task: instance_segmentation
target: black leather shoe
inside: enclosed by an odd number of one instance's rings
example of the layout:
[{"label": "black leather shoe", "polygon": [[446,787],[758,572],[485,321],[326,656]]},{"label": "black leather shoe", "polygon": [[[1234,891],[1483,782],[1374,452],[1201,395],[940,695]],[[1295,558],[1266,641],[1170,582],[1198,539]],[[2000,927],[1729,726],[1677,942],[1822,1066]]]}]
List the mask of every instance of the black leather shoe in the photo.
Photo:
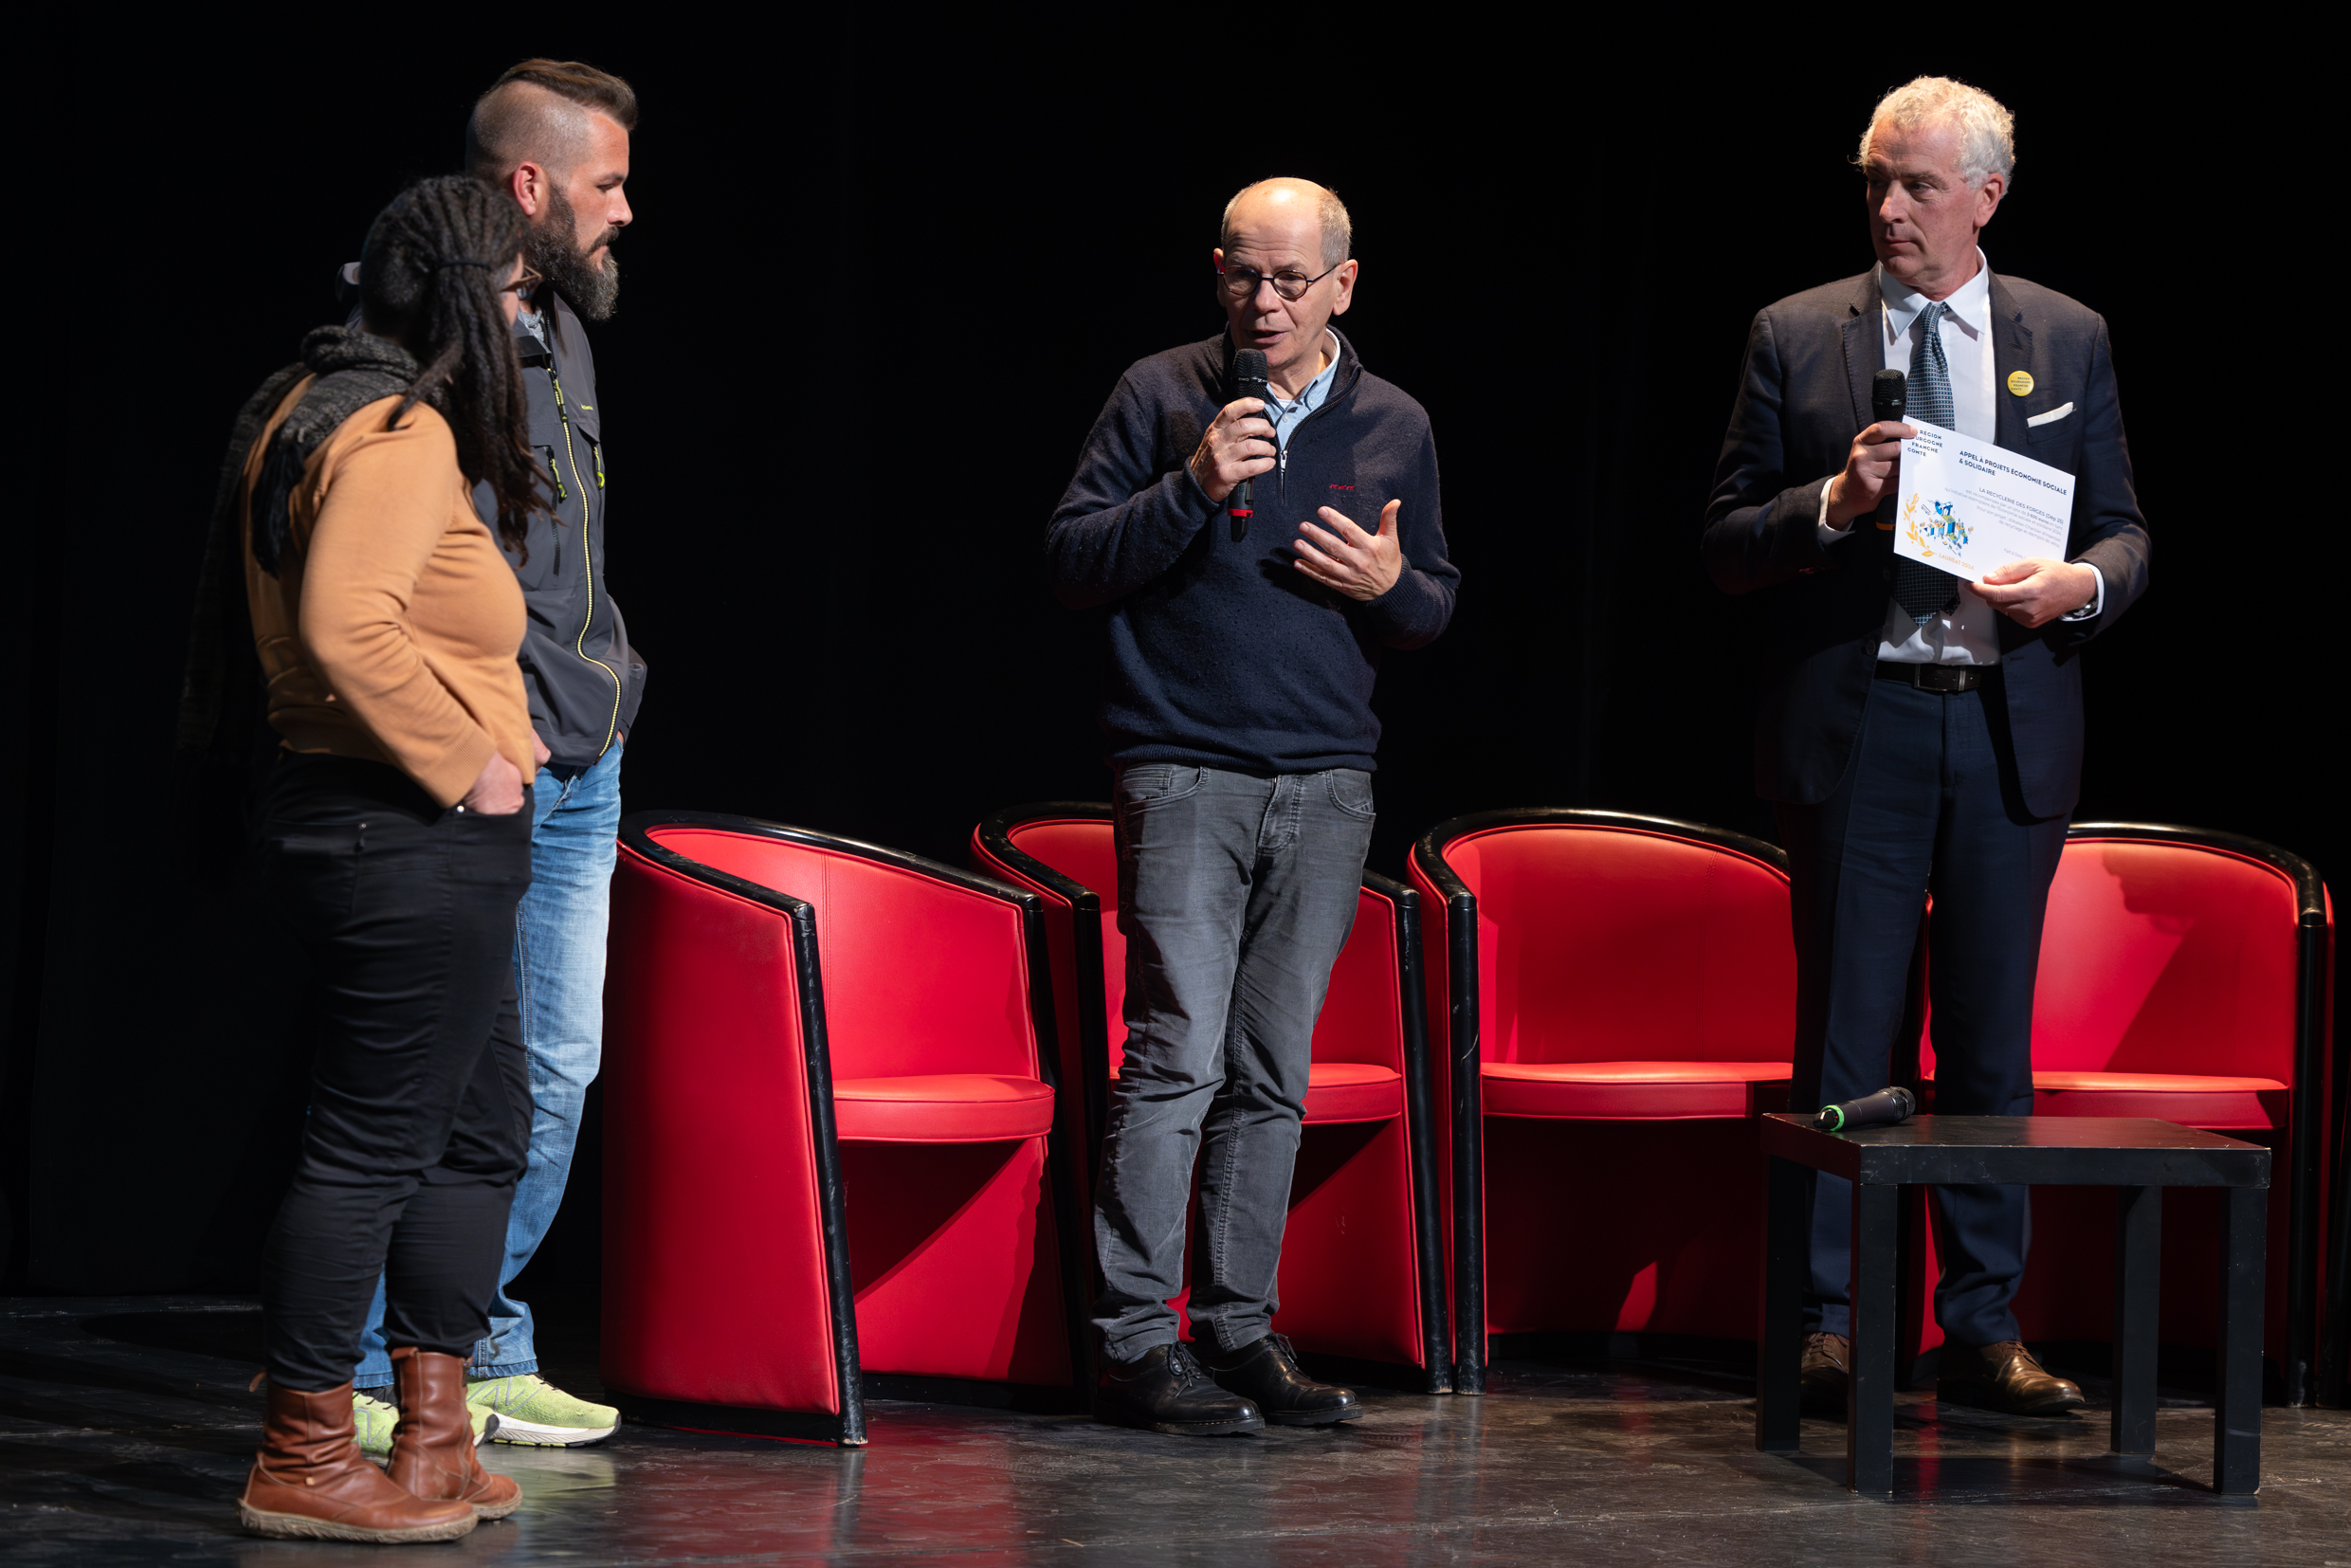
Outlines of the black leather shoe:
[{"label": "black leather shoe", "polygon": [[1801,1404],[1804,1413],[1842,1418],[1847,1414],[1849,1399],[1850,1349],[1848,1336],[1817,1331],[1806,1335],[1799,1375]]},{"label": "black leather shoe", "polygon": [[1094,1402],[1094,1418],[1105,1423],[1181,1435],[1218,1435],[1261,1430],[1266,1423],[1257,1406],[1248,1399],[1226,1391],[1209,1378],[1183,1344],[1155,1346],[1138,1359],[1123,1362],[1104,1361]]},{"label": "black leather shoe", "polygon": [[1351,1389],[1309,1379],[1298,1367],[1292,1344],[1282,1335],[1272,1334],[1232,1352],[1205,1351],[1202,1359],[1211,1376],[1227,1391],[1248,1397],[1275,1424],[1304,1426],[1327,1424],[1359,1418],[1365,1410]]}]

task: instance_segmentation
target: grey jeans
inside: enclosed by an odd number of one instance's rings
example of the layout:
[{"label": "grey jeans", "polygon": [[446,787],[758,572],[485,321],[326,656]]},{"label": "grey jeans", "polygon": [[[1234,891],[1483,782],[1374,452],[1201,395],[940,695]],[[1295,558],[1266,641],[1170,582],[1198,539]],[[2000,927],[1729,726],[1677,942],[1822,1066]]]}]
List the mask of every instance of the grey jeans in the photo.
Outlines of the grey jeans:
[{"label": "grey jeans", "polygon": [[1194,1333],[1230,1351],[1266,1336],[1277,1306],[1276,1277],[1307,1083],[1311,1039],[1335,961],[1352,929],[1374,818],[1370,775],[1343,768],[1267,778],[1195,766],[1140,763],[1120,770],[1115,790],[1121,929],[1127,936],[1124,1062],[1112,1089],[1094,1226],[1104,1287],[1094,1318],[1112,1359],[1128,1360],[1178,1337],[1169,1299],[1182,1288],[1185,1217],[1197,1162],[1200,1196],[1189,1306]]}]

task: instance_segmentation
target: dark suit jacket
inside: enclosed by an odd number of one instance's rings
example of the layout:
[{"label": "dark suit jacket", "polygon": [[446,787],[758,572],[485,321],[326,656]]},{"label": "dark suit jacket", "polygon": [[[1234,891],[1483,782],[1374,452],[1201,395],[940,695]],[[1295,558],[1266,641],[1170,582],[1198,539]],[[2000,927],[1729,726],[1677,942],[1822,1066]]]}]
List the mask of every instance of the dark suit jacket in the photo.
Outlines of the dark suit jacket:
[{"label": "dark suit jacket", "polygon": [[[1883,366],[1881,299],[1874,271],[1778,301],[1754,319],[1738,396],[1705,517],[1701,552],[1713,581],[1726,593],[1761,594],[1776,656],[1763,677],[1757,734],[1757,789],[1774,801],[1813,805],[1839,782],[1872,689],[1875,656],[1890,589],[1894,535],[1858,518],[1845,538],[1824,549],[1815,531],[1823,489],[1844,466],[1852,437],[1870,422],[1869,382]],[[2145,589],[2150,544],[2135,496],[2105,319],[2068,297],[2021,280],[1995,275],[1988,285],[1996,376],[1996,444],[2076,476],[2069,559],[2092,563],[2105,578],[2104,612],[2085,622],[2054,622],[2035,631],[1999,616],[2004,702],[2026,810],[2038,818],[2069,812],[2078,798],[2083,741],[2080,646],[2115,623]],[[2033,377],[2027,396],[2012,395],[2008,377],[2020,369]],[[2029,428],[2029,417],[2070,404],[2070,415]]]}]

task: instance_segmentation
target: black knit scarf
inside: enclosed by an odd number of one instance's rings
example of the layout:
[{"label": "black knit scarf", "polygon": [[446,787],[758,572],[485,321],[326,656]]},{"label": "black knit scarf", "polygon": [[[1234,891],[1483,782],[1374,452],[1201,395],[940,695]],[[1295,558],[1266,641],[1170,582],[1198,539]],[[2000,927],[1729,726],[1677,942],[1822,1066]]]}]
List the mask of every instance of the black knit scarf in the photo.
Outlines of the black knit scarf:
[{"label": "black knit scarf", "polygon": [[250,513],[253,558],[273,577],[290,537],[290,501],[310,458],[337,427],[369,402],[407,393],[421,372],[409,353],[386,338],[343,326],[316,328],[303,341],[301,360],[271,374],[239,411],[220,470],[191,624],[173,774],[173,838],[184,864],[196,870],[215,870],[241,856],[259,762],[272,750],[265,721],[266,704],[245,597],[238,506],[244,471],[256,441],[291,388],[306,375],[318,376],[273,436],[255,484]]}]

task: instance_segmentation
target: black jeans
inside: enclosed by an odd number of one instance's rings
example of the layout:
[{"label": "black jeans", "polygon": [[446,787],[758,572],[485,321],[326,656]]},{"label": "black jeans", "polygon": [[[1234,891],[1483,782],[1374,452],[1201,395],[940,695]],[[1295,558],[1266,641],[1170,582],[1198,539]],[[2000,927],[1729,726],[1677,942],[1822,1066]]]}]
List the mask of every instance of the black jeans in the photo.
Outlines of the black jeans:
[{"label": "black jeans", "polygon": [[387,1280],[386,1341],[465,1357],[486,1333],[514,1187],[524,1166],[532,1109],[511,973],[516,907],[530,880],[531,805],[507,817],[445,811],[401,772],[385,765],[335,757],[284,756],[276,766],[260,849],[276,910],[320,980],[311,1102],[298,1164],[264,1249],[264,1292],[269,1376],[277,1385],[313,1393],[349,1382],[378,1275]]}]

